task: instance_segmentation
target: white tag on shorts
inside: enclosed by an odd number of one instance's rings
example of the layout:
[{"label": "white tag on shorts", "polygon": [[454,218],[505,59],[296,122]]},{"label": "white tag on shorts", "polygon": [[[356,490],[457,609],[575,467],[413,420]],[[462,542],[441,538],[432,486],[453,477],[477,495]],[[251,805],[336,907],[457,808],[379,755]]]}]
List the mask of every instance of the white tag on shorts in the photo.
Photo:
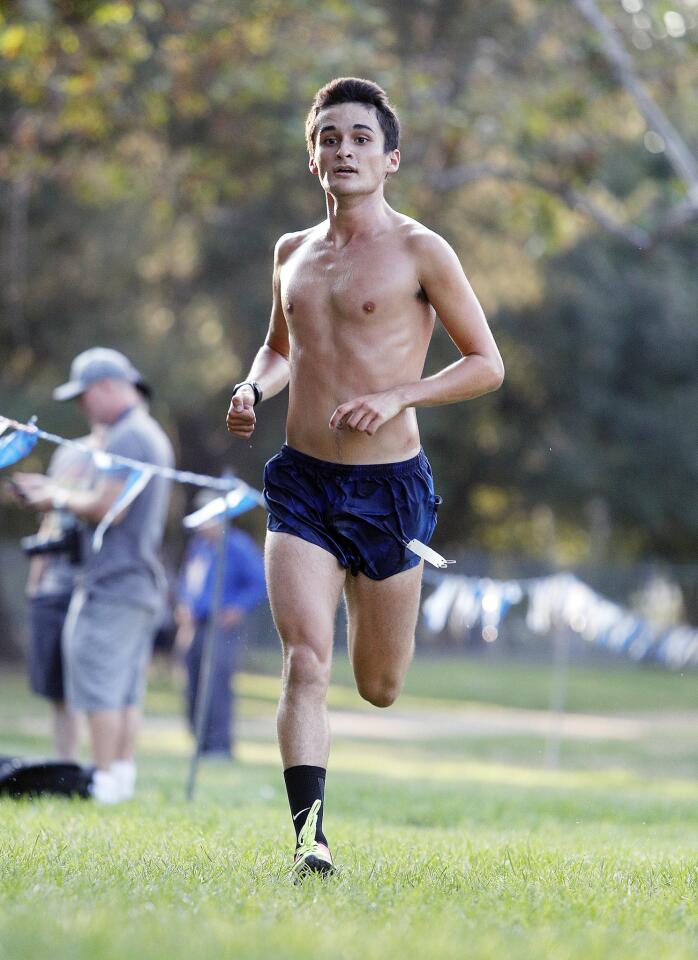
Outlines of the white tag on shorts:
[{"label": "white tag on shorts", "polygon": [[457,562],[447,560],[431,548],[415,538],[406,543],[406,547],[414,553],[437,568],[446,568],[448,565]]}]

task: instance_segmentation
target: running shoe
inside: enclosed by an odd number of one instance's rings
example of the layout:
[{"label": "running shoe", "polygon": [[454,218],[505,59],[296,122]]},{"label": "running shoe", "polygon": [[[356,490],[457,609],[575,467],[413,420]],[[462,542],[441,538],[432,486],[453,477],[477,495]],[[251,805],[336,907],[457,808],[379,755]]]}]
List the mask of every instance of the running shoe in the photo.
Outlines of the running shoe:
[{"label": "running shoe", "polygon": [[334,866],[330,850],[327,846],[315,839],[317,820],[322,801],[317,798],[311,807],[303,827],[298,835],[298,844],[293,863],[292,872],[296,879],[300,879],[312,873],[317,873],[327,875],[334,872]]}]

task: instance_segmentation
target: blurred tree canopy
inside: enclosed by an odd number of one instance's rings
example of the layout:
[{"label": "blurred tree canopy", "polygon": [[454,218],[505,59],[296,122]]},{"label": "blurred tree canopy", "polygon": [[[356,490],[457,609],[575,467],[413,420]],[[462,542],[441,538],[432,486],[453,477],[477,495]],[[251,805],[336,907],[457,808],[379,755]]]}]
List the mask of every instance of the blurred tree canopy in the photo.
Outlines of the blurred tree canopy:
[{"label": "blurred tree canopy", "polygon": [[[698,531],[695,377],[698,227],[685,212],[696,197],[609,62],[602,34],[567,0],[390,0],[379,6],[357,0],[256,0],[252,2],[161,0],[18,0],[0,13],[0,200],[2,215],[1,413],[22,418],[35,412],[48,428],[74,436],[83,429],[78,413],[50,401],[50,390],[65,378],[72,355],[96,343],[126,351],[156,387],[155,411],[178,445],[180,465],[216,473],[229,464],[254,485],[283,435],[284,398],[264,404],[260,429],[251,446],[231,444],[223,425],[229,394],[264,336],[269,314],[272,249],[278,235],[324,218],[324,197],[308,171],[302,124],[314,91],[334,75],[368,76],[385,86],[401,114],[404,133],[402,170],[389,186],[389,201],[450,239],[486,309],[506,362],[507,379],[500,393],[463,405],[420,412],[423,434],[445,500],[440,540],[582,560],[601,548],[618,555],[690,560]],[[619,31],[642,85],[689,145],[696,143],[698,5],[692,0],[602,0],[598,6]],[[429,357],[430,371],[454,359],[451,341],[439,334]]]}]

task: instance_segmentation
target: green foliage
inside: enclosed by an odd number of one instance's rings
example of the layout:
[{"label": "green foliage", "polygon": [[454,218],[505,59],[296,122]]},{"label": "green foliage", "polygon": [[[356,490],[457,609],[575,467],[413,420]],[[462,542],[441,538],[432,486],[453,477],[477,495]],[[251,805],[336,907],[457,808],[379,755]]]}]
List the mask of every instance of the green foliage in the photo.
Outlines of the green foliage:
[{"label": "green foliage", "polygon": [[560,515],[573,519],[580,506],[598,496],[607,502],[620,532],[638,526],[643,532],[645,550],[690,560],[698,531],[698,513],[692,492],[698,476],[694,438],[698,393],[693,360],[698,349],[698,336],[693,305],[698,295],[693,252],[697,236],[656,251],[652,256],[628,262],[624,248],[599,236],[550,261],[544,301],[539,307],[503,313],[503,328],[525,356],[526,372],[521,379],[511,378],[496,401],[500,418],[514,435],[524,438],[518,448],[502,452],[499,473],[517,478],[516,487],[530,504],[555,502]]},{"label": "green foliage", "polygon": [[[243,372],[264,334],[268,318],[271,254],[277,236],[323,218],[322,196],[306,168],[302,120],[314,91],[333,74],[368,75],[385,84],[401,112],[404,130],[403,165],[389,192],[394,204],[450,238],[501,339],[509,379],[504,394],[462,407],[423,412],[426,443],[439,471],[444,520],[454,536],[495,548],[536,549],[531,510],[542,503],[553,511],[577,559],[585,552],[584,502],[593,495],[609,500],[619,550],[685,558],[696,523],[686,503],[693,394],[683,387],[695,298],[687,229],[647,256],[606,242],[540,182],[576,187],[612,214],[622,205],[641,222],[683,192],[662,154],[650,154],[643,144],[644,125],[600,55],[599,41],[569,5],[530,0],[367,3],[363,0],[176,3],[172,0],[25,2],[0,14],[0,204],[5,255],[0,350],[3,360],[0,410],[79,433],[80,418],[57,410],[48,397],[76,352],[98,342],[125,349],[156,384],[156,410],[180,448],[180,463],[218,472],[225,460],[258,485],[262,462],[277,448],[283,432],[283,401],[264,405],[264,427],[250,449],[230,445],[222,427],[230,386]],[[651,44],[642,54],[643,81],[689,133],[697,74],[695,11],[680,3],[686,34],[667,37],[661,4],[642,28],[619,8],[613,11],[629,43],[640,29]],[[445,192],[437,177],[453,166],[484,163],[513,169],[523,182],[482,181]],[[454,358],[445,337],[434,344],[430,370]],[[478,508],[490,496],[507,500],[496,519]],[[637,469],[642,434],[652,452]]]}]

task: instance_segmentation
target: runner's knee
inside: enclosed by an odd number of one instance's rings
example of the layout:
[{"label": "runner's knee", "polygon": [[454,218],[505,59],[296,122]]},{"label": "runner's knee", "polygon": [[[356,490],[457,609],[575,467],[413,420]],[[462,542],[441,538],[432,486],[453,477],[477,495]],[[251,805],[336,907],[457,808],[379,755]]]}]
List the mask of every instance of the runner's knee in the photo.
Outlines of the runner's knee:
[{"label": "runner's knee", "polygon": [[330,679],[331,657],[320,654],[316,645],[307,642],[287,644],[285,648],[284,665],[284,688],[315,687],[327,688]]},{"label": "runner's knee", "polygon": [[379,677],[366,680],[357,678],[357,689],[362,698],[377,707],[385,708],[391,706],[397,698],[401,689],[401,684],[397,681],[390,677]]}]

